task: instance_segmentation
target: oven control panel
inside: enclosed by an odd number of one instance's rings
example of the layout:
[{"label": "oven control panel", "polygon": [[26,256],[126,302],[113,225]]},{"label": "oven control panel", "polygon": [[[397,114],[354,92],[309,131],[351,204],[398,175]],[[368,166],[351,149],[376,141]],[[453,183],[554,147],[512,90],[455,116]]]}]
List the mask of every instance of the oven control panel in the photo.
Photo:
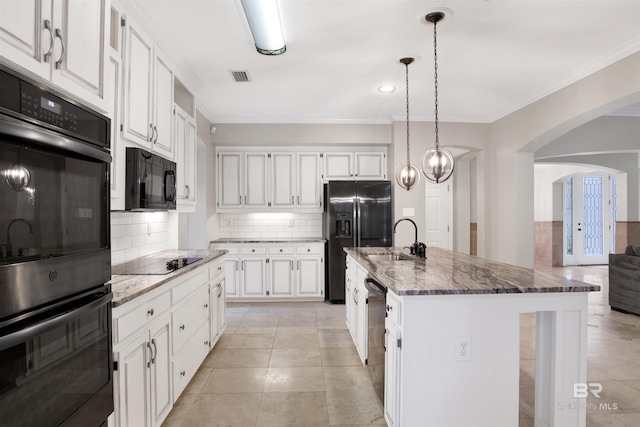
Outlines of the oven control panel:
[{"label": "oven control panel", "polygon": [[63,111],[63,104],[53,96],[44,96],[22,91],[21,96],[21,105],[22,113],[26,115],[72,132],[77,133],[78,129],[78,115],[71,112],[70,113],[66,107]]}]

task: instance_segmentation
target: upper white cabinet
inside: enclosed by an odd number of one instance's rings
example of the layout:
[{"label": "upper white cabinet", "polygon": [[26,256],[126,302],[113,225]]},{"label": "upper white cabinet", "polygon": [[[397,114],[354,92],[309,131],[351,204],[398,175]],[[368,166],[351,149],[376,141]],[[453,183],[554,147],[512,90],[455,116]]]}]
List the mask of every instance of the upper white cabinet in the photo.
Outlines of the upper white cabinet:
[{"label": "upper white cabinet", "polygon": [[196,166],[197,132],[196,120],[189,116],[180,106],[174,105],[174,143],[176,151],[177,175],[177,200],[178,208],[182,211],[188,211],[194,209],[196,201],[196,176],[197,170]]},{"label": "upper white cabinet", "polygon": [[299,152],[297,155],[297,180],[296,209],[302,209],[317,210],[322,209],[322,183],[320,179],[320,154],[316,152]]},{"label": "upper white cabinet", "polygon": [[245,172],[245,179],[244,206],[248,208],[265,208],[271,205],[268,199],[269,195],[268,188],[268,153],[258,152],[248,152],[244,154]]},{"label": "upper white cabinet", "polygon": [[174,156],[172,129],[173,117],[173,72],[169,62],[154,45],[150,38],[135,21],[132,17],[128,16],[122,19],[122,24],[125,28],[124,42],[123,77],[124,90],[123,115],[123,136],[130,141],[172,160]]},{"label": "upper white cabinet", "polygon": [[52,1],[32,0],[2,0],[0,4],[0,59],[11,66],[18,66],[52,83],[72,96],[83,101],[104,112],[107,110],[108,97],[104,85],[104,79],[106,60],[106,30],[109,26],[108,0],[56,0]]},{"label": "upper white cabinet", "polygon": [[295,172],[296,154],[293,152],[277,152],[270,155],[272,173],[271,176],[271,206],[275,208],[293,208],[295,204]]},{"label": "upper white cabinet", "polygon": [[320,154],[315,152],[277,151],[265,152],[247,149],[241,151],[229,151],[221,150],[217,152],[218,168],[217,207],[219,211],[268,210],[290,211],[295,210],[322,211],[322,183],[320,179]]},{"label": "upper white cabinet", "polygon": [[386,152],[327,152],[323,153],[323,171],[322,178],[324,181],[337,180],[383,180],[387,179],[386,170]]}]

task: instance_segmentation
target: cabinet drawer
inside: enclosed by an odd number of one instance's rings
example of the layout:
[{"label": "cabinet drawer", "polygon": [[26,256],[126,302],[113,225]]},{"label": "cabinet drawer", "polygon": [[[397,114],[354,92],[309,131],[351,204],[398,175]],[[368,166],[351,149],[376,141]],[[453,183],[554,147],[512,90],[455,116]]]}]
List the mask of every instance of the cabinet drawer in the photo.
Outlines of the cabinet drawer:
[{"label": "cabinet drawer", "polygon": [[295,252],[293,246],[274,246],[269,248],[269,254],[274,255],[291,255]]},{"label": "cabinet drawer", "polygon": [[173,351],[174,354],[193,336],[200,325],[208,320],[209,312],[209,286],[204,286],[197,291],[182,304],[172,313]]},{"label": "cabinet drawer", "polygon": [[296,251],[296,253],[300,255],[305,254],[318,255],[322,254],[324,250],[324,246],[322,245],[315,244],[311,245],[301,245],[297,246]]},{"label": "cabinet drawer", "polygon": [[244,255],[262,255],[267,254],[267,248],[265,247],[242,247],[241,250],[241,254]]},{"label": "cabinet drawer", "polygon": [[209,282],[209,272],[207,268],[199,268],[199,269],[188,274],[190,275],[172,289],[171,294],[172,302],[174,305],[195,291],[195,290]]},{"label": "cabinet drawer", "polygon": [[401,302],[391,292],[387,292],[386,301],[386,305],[387,319],[392,322],[397,326],[401,326]]},{"label": "cabinet drawer", "polygon": [[170,308],[171,304],[169,292],[165,292],[159,296],[147,302],[140,305],[134,309],[115,319],[114,341],[119,342],[124,340],[133,333],[145,326]]},{"label": "cabinet drawer", "polygon": [[209,344],[209,326],[206,322],[194,336],[173,359],[173,395],[176,401],[195,374],[207,355],[210,349]]},{"label": "cabinet drawer", "polygon": [[209,265],[209,280],[212,281],[220,276],[224,274],[224,259],[220,259]]}]

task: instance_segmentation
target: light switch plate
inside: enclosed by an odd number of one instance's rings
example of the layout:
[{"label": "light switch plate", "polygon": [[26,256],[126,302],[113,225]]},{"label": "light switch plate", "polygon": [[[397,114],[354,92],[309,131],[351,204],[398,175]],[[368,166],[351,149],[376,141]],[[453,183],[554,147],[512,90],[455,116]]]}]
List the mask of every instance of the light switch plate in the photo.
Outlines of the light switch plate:
[{"label": "light switch plate", "polygon": [[403,208],[403,217],[411,217],[415,216],[415,209],[413,208]]}]

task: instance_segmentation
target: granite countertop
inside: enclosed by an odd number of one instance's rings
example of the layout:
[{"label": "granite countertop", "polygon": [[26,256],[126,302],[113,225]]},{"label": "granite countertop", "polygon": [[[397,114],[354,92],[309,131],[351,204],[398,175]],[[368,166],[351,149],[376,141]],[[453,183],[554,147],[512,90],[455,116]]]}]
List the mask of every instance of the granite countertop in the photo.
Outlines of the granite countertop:
[{"label": "granite countertop", "polygon": [[556,276],[546,272],[514,266],[444,249],[431,247],[427,249],[427,259],[410,256],[405,260],[370,260],[367,255],[386,254],[409,254],[406,250],[394,247],[388,248],[344,248],[344,251],[364,267],[375,279],[398,295],[427,295],[472,294],[525,293],[572,292],[587,292],[600,290],[600,286]]},{"label": "granite countertop", "polygon": [[203,258],[202,260],[181,268],[171,273],[164,275],[112,275],[111,279],[109,283],[112,287],[113,297],[112,306],[117,307],[159,287],[168,282],[190,272],[199,267],[224,255],[228,251],[220,250],[168,250],[156,253],[140,258],[172,258],[195,257]]},{"label": "granite countertop", "polygon": [[309,238],[222,238],[214,240],[209,243],[214,244],[236,244],[259,243],[322,243],[326,242],[326,239],[319,237],[311,237]]}]

